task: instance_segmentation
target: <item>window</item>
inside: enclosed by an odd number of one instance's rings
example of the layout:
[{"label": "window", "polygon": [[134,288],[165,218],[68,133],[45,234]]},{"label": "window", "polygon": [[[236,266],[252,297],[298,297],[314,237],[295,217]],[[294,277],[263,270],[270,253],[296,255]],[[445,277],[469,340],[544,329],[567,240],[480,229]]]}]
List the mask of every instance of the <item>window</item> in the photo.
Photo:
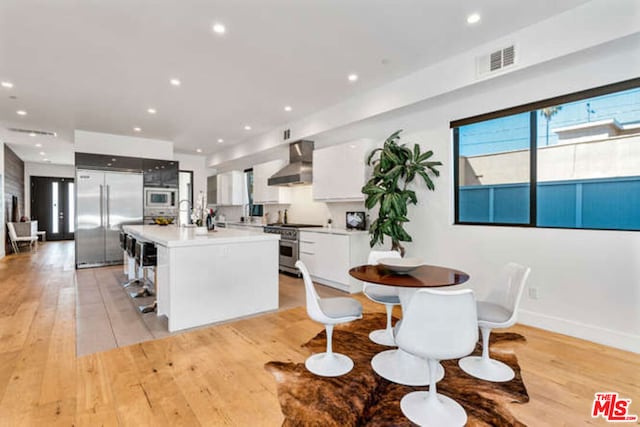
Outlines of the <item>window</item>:
[{"label": "window", "polygon": [[254,186],[254,177],[253,168],[244,170],[245,176],[245,180],[247,187],[248,200],[249,210],[248,212],[249,216],[263,216],[263,205],[259,204],[254,204],[253,200]]},{"label": "window", "polygon": [[632,80],[484,115],[452,122],[455,160],[455,223],[460,224],[514,225],[548,227],[595,229],[640,230],[640,79]]},{"label": "window", "polygon": [[51,210],[52,232],[53,234],[57,234],[59,231],[59,208],[58,204],[59,200],[59,193],[58,195],[59,187],[59,183],[55,180],[52,184],[52,199]]}]

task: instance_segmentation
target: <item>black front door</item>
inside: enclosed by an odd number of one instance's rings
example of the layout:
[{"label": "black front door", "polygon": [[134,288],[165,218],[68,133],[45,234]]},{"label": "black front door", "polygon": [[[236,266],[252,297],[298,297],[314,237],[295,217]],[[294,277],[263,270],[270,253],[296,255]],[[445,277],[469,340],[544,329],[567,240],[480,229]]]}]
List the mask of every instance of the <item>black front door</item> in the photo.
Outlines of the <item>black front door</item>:
[{"label": "black front door", "polygon": [[31,179],[31,220],[38,220],[38,227],[39,231],[46,231],[47,240],[74,240],[75,219],[74,178],[68,178],[38,177],[33,176]]}]

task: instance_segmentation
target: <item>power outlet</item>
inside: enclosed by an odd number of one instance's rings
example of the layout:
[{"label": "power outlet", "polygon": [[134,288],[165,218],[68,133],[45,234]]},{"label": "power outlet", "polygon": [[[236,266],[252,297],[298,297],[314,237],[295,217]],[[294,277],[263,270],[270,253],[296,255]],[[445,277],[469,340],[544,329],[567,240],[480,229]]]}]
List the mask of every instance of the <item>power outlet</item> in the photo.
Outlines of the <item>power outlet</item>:
[{"label": "power outlet", "polygon": [[529,287],[531,288],[528,288],[528,295],[530,299],[534,300],[538,300],[539,298],[538,288],[533,287]]}]

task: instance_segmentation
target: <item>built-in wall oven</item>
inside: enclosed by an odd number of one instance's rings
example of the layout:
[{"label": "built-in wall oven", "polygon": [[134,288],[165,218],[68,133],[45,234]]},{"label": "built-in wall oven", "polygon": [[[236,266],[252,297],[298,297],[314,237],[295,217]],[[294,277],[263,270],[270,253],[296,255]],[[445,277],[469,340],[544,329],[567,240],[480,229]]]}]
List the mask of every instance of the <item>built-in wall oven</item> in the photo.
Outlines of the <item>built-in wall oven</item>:
[{"label": "built-in wall oven", "polygon": [[154,217],[162,216],[163,217],[176,218],[178,207],[178,188],[167,188],[145,187],[144,190],[144,213],[145,221],[151,220]]},{"label": "built-in wall oven", "polygon": [[319,225],[293,224],[272,224],[264,227],[264,232],[267,233],[279,234],[281,237],[279,245],[279,270],[298,275],[299,277],[300,274],[295,265],[299,258],[299,228],[316,227],[322,227]]}]

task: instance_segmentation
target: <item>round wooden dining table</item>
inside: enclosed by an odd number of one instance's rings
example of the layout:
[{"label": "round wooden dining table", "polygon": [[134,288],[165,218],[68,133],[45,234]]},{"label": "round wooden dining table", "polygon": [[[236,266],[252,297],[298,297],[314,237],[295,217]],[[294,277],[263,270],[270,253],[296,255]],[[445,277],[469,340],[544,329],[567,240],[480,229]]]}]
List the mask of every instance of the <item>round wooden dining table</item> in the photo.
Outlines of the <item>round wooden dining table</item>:
[{"label": "round wooden dining table", "polygon": [[360,265],[349,270],[349,274],[355,278],[366,282],[396,287],[409,288],[430,288],[450,286],[462,284],[469,279],[469,275],[461,271],[445,267],[428,265],[422,265],[411,271],[406,274],[398,274],[381,265]]},{"label": "round wooden dining table", "polygon": [[[422,288],[439,288],[464,284],[470,277],[467,273],[451,268],[429,265],[422,265],[406,274],[398,274],[381,265],[361,265],[348,270],[351,276],[364,282],[398,288],[401,305],[404,312],[416,291]],[[371,364],[374,371],[387,380],[401,384],[413,386],[421,386],[430,384],[430,374],[428,364],[425,360],[399,349],[394,349],[381,352],[372,358]],[[444,369],[439,365],[438,370],[434,374],[438,382],[444,375]]]}]

